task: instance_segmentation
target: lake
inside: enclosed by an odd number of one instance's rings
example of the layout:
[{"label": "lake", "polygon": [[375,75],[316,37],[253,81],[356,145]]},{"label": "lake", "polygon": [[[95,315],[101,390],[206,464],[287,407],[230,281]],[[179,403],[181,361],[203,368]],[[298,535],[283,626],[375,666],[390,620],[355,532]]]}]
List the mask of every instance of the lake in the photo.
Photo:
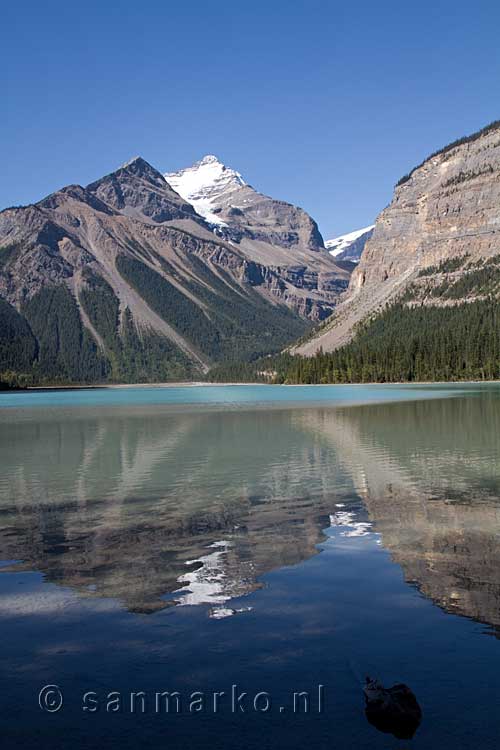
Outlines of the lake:
[{"label": "lake", "polygon": [[[2,691],[0,734],[4,747],[39,748],[304,748],[408,748],[477,750],[498,747],[500,691],[500,385],[467,384],[420,386],[208,386],[113,388],[0,393],[0,600]],[[367,674],[389,687],[401,681],[412,689],[424,714],[413,739],[399,739],[367,721],[362,687]]]}]

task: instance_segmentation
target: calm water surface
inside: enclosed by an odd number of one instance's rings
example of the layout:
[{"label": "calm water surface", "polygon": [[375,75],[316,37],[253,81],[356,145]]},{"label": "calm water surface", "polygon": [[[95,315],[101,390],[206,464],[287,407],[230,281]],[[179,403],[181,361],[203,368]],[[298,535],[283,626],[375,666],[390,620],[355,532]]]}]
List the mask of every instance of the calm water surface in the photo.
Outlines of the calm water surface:
[{"label": "calm water surface", "polygon": [[[500,694],[500,386],[458,386],[199,387],[103,389],[0,394],[0,602],[2,689],[0,728],[3,747],[50,748],[301,748],[498,748]],[[423,720],[413,739],[402,741],[371,726],[365,719],[362,680],[367,673],[388,685],[401,680],[411,686],[423,710]],[[58,712],[41,711],[38,692],[46,684],[58,685],[65,697]],[[157,713],[155,693],[179,691],[182,712]],[[293,713],[293,691],[310,693],[309,713]],[[233,712],[232,684],[247,695]],[[144,712],[141,698],[131,702],[130,693],[144,692]],[[322,712],[318,712],[318,685],[322,685]],[[222,693],[214,713],[213,691]]]}]

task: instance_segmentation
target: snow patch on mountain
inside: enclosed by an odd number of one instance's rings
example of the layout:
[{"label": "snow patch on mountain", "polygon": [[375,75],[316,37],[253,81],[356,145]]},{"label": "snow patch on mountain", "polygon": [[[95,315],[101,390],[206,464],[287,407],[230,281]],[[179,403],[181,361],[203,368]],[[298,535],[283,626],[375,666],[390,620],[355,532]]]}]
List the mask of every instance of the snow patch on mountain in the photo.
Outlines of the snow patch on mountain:
[{"label": "snow patch on mountain", "polygon": [[197,213],[201,215],[209,223],[218,226],[228,226],[217,214],[221,197],[234,190],[246,184],[239,172],[225,166],[215,155],[206,155],[204,158],[187,168],[171,173],[165,173],[164,178],[177,193],[194,207]]},{"label": "snow patch on mountain", "polygon": [[329,251],[331,255],[343,260],[350,260],[355,262],[359,262],[365,243],[372,235],[375,224],[370,226],[354,231],[326,241],[325,246]]}]

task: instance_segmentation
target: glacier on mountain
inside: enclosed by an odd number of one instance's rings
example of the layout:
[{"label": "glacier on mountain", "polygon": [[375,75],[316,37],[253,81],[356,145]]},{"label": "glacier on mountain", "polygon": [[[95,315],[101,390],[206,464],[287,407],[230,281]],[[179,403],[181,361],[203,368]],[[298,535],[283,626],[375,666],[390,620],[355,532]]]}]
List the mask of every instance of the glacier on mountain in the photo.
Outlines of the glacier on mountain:
[{"label": "glacier on mountain", "polygon": [[208,223],[218,226],[224,227],[228,224],[220,218],[217,213],[220,209],[218,204],[220,197],[247,184],[238,172],[225,166],[215,155],[207,155],[190,167],[174,172],[164,174],[165,179],[178,194],[193,206],[197,213],[203,217]]},{"label": "glacier on mountain", "polygon": [[340,260],[347,260],[358,263],[367,240],[371,237],[375,224],[370,226],[356,230],[325,242],[325,247],[329,250],[330,254]]}]

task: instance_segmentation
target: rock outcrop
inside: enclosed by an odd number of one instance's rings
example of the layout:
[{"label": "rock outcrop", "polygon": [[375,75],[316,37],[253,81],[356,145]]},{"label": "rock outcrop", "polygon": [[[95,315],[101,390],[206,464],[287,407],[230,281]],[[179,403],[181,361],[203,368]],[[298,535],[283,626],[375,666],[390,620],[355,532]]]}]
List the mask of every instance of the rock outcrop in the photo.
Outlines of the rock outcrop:
[{"label": "rock outcrop", "polygon": [[385,688],[378,680],[367,677],[363,690],[365,697],[365,714],[369,722],[382,732],[392,734],[399,739],[411,739],[420,725],[422,717],[422,711],[414,694],[408,686],[402,683],[398,683],[389,688]]}]

